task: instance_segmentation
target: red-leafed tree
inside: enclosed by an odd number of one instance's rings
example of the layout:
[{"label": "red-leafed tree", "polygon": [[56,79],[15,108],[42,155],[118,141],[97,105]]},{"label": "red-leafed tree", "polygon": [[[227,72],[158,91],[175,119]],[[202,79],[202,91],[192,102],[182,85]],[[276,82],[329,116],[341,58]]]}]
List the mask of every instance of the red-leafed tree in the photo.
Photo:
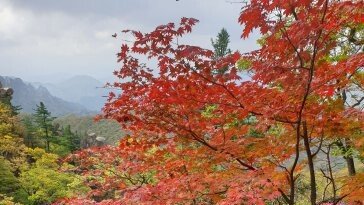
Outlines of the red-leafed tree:
[{"label": "red-leafed tree", "polygon": [[[130,130],[132,135],[122,140],[119,147],[106,147],[81,152],[69,158],[77,165],[77,171],[91,178],[88,182],[93,190],[89,197],[97,201],[108,199],[104,204],[259,204],[274,203],[294,204],[300,199],[299,184],[304,172],[308,172],[309,186],[309,203],[313,205],[329,202],[336,204],[342,200],[360,201],[364,181],[363,177],[349,178],[356,183],[342,184],[346,188],[340,189],[336,186],[330,163],[328,171],[319,168],[316,159],[319,152],[331,154],[324,148],[340,144],[352,147],[360,147],[363,134],[363,113],[361,109],[363,99],[355,95],[348,96],[349,92],[363,93],[363,41],[364,1],[331,1],[327,0],[309,1],[260,1],[252,0],[243,7],[238,21],[244,26],[242,37],[246,39],[254,29],[259,29],[262,35],[260,49],[243,55],[237,52],[215,59],[212,51],[195,46],[178,44],[178,39],[190,31],[198,20],[184,17],[177,27],[172,23],[160,26],[150,33],[125,30],[135,36],[135,42],[122,44],[118,59],[122,67],[113,74],[124,80],[109,85],[122,90],[121,94],[110,93],[109,101],[104,108],[104,117],[115,119],[126,129]],[[317,178],[322,173],[329,181],[324,193],[319,193]],[[80,199],[73,199],[66,203],[93,203]],[[250,75],[249,80],[242,80],[242,75]],[[325,193],[329,186],[333,188],[329,195]],[[153,68],[149,61],[159,63]],[[146,56],[145,61],[139,56]]]}]

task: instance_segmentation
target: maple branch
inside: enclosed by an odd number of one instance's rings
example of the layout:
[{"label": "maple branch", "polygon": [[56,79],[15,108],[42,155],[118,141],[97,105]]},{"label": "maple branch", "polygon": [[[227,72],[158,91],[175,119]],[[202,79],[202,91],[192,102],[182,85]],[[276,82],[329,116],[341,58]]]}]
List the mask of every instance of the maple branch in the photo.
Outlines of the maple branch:
[{"label": "maple branch", "polygon": [[[318,42],[323,32],[323,28],[321,28],[319,32],[318,36],[315,41],[313,47],[313,51],[310,68],[309,72],[309,76],[308,80],[304,97],[302,101],[301,108],[299,112],[298,119],[299,123],[297,127],[297,136],[299,139],[300,135],[300,127],[302,120],[303,111],[305,107],[306,101],[310,92],[311,84],[313,79],[314,73],[314,69],[316,58],[318,51]],[[309,167],[310,173],[310,186],[311,190],[310,197],[311,204],[314,205],[316,204],[317,193],[315,192],[317,191],[316,184],[315,173],[312,156],[308,139],[307,128],[306,121],[303,121],[304,143],[305,148],[306,150]],[[323,16],[322,14],[321,24],[323,24],[327,9],[328,4],[328,0],[325,1]]]},{"label": "maple branch", "polygon": [[356,28],[350,28],[350,32],[348,36],[347,37],[349,41],[350,42],[358,46],[362,46],[364,43],[364,39],[359,40],[355,38],[356,30]]},{"label": "maple branch", "polygon": [[[222,128],[221,131],[222,129],[223,139],[223,146],[225,146],[226,142],[226,134],[223,126]],[[224,124],[226,124],[226,120],[224,120]]]},{"label": "maple branch", "polygon": [[193,68],[192,68],[189,66],[188,66],[194,73],[202,78],[208,82],[209,82],[218,86],[220,86],[225,90],[226,90],[231,97],[236,100],[236,101],[239,105],[240,107],[244,109],[245,107],[240,101],[226,86],[226,85],[219,83],[206,77]]},{"label": "maple branch", "polygon": [[341,197],[335,199],[329,198],[331,199],[328,199],[318,202],[317,205],[321,205],[326,204],[331,202],[333,205],[337,205],[339,203],[350,194],[344,194],[346,195],[342,195]]},{"label": "maple branch", "polygon": [[[182,129],[184,129],[190,133],[194,139],[207,147],[214,151],[220,151],[217,148],[211,145],[203,139],[198,136],[192,129],[189,124],[189,129],[185,128]],[[251,170],[255,171],[257,169],[252,166],[244,162],[240,159],[235,157],[232,153],[228,152],[225,152],[228,154],[233,158],[240,164],[245,167],[249,170]]]},{"label": "maple branch", "polygon": [[272,119],[278,122],[290,124],[296,124],[299,122],[297,121],[293,121],[285,119],[284,119],[277,117],[274,117],[269,119]]},{"label": "maple branch", "polygon": [[[313,48],[313,53],[311,61],[310,72],[312,72],[314,71],[314,67],[315,63],[318,50],[318,42],[321,37],[321,36],[323,32],[323,28],[320,28],[319,33],[314,43]],[[321,19],[321,26],[324,22],[324,20],[326,15],[328,4],[328,0],[326,0],[325,3],[324,7],[324,11]],[[313,73],[312,74],[313,76]]]},{"label": "maple branch", "polygon": [[[288,168],[282,165],[278,162],[273,162],[273,161],[268,159],[268,161],[278,167],[282,168],[283,169],[289,174],[289,170],[287,169]],[[274,157],[273,155],[272,157]]]},{"label": "maple branch", "polygon": [[323,193],[322,199],[325,200],[327,191],[328,188],[331,183],[331,180],[330,179],[326,177],[322,169],[320,169],[323,174],[325,178],[327,178],[327,181],[329,181],[325,186]]},{"label": "maple branch", "polygon": [[224,190],[211,193],[207,193],[197,192],[200,193],[201,196],[208,195],[216,195],[225,194],[227,192],[228,188],[227,188]]},{"label": "maple branch", "polygon": [[[206,104],[217,104],[229,107],[239,108],[246,109],[241,105],[243,104],[237,105],[227,103],[217,102],[216,101],[212,102],[198,100],[194,98],[192,98],[182,97],[184,96],[180,97],[186,100],[191,100],[199,103]],[[272,117],[267,117],[270,119],[278,122],[290,124],[297,124],[297,121],[293,121],[286,119],[283,118],[279,116],[274,116]],[[263,114],[255,111],[250,111],[250,113],[256,116],[263,116]]]},{"label": "maple branch", "polygon": [[318,154],[321,149],[321,147],[323,143],[323,134],[320,139],[320,141],[317,149],[316,152],[315,151],[312,155],[312,157],[314,157]]},{"label": "maple branch", "polygon": [[138,183],[134,181],[132,179],[132,176],[131,178],[129,174],[129,176],[125,174],[123,175],[117,173],[113,170],[112,169],[108,169],[108,171],[109,171],[118,177],[120,177],[122,179],[129,181],[132,185],[136,185]]},{"label": "maple branch", "polygon": [[353,83],[359,88],[362,90],[364,90],[364,87],[359,83],[361,82],[358,82],[354,81]]},{"label": "maple branch", "polygon": [[314,205],[316,204],[317,192],[315,175],[315,171],[314,167],[313,156],[311,152],[308,136],[307,125],[306,121],[304,121],[302,122],[303,128],[303,136],[304,146],[306,151],[308,164],[309,168],[310,178],[310,184],[311,192],[310,194],[311,204]]},{"label": "maple branch", "polygon": [[[298,49],[293,43],[291,40],[285,27],[283,25],[282,29],[283,27],[283,33],[291,46],[294,50],[297,55],[298,59],[299,57],[300,67],[307,70],[308,68],[305,67],[304,64],[303,58],[302,58],[300,53],[299,53]],[[282,18],[281,10],[280,12],[279,10],[280,14],[279,17],[281,22],[283,21]]]},{"label": "maple branch", "polygon": [[359,100],[354,99],[357,101],[357,102],[351,106],[353,108],[361,104],[361,103],[364,99],[364,96]]},{"label": "maple branch", "polygon": [[292,166],[290,170],[289,176],[289,180],[288,180],[290,184],[290,200],[286,202],[288,203],[291,204],[294,204],[295,188],[295,185],[294,172],[298,162],[300,154],[299,146],[300,142],[300,122],[301,120],[299,119],[296,130],[296,136],[295,153],[295,158]]},{"label": "maple branch", "polygon": [[[199,137],[198,136],[197,134],[190,129],[191,130],[186,129],[186,131],[189,131],[194,138],[199,142],[206,146],[214,151],[220,151],[217,148],[211,145],[207,142]],[[235,157],[232,153],[228,152],[225,152],[233,158],[235,158],[236,161],[240,164],[245,167],[249,170],[256,171],[254,170],[258,170],[256,168],[244,162],[239,158]]]},{"label": "maple branch", "polygon": [[[324,178],[325,178],[330,181],[328,182],[330,183],[327,183],[324,190],[323,197],[321,198],[325,199],[326,197],[325,198],[326,192],[327,190],[329,185],[333,183],[333,179],[331,177],[327,176],[323,169],[320,169],[321,172]],[[335,196],[334,197],[335,199]]]},{"label": "maple branch", "polygon": [[291,6],[291,11],[296,21],[298,21],[298,16],[295,10],[295,7],[291,4],[289,2],[290,8]]},{"label": "maple branch", "polygon": [[[217,148],[211,145],[202,138],[199,137],[192,129],[190,125],[189,124],[189,128],[187,128],[183,126],[179,126],[170,122],[166,122],[174,126],[178,129],[182,129],[190,133],[193,138],[194,139],[199,142],[203,145],[204,145],[214,151],[219,151]],[[240,164],[248,169],[253,171],[257,170],[256,168],[244,162],[240,159],[236,157],[231,153],[229,152],[225,152],[233,158]],[[188,121],[190,121],[189,120],[188,116],[186,116]],[[160,120],[162,120],[161,118]]]},{"label": "maple branch", "polygon": [[122,39],[120,40],[126,42],[131,43],[135,43],[135,41],[125,39]]},{"label": "maple branch", "polygon": [[[227,0],[224,2],[232,4],[245,4],[246,7],[248,3],[248,1],[233,1]],[[243,7],[244,9],[244,6]]]},{"label": "maple branch", "polygon": [[236,105],[227,103],[219,102],[211,102],[198,100],[194,98],[189,98],[182,96],[181,98],[185,99],[186,100],[191,100],[195,102],[197,102],[203,104],[217,104],[229,107],[237,108],[241,108],[241,106],[240,105]]},{"label": "maple branch", "polygon": [[333,205],[336,205],[337,204],[349,195],[350,194],[347,194],[343,195],[335,200]]},{"label": "maple branch", "polygon": [[298,58],[299,58],[300,65],[300,69],[301,68],[308,70],[308,68],[304,66],[304,63],[302,58],[298,50],[291,40],[289,36],[288,35],[287,31],[284,27],[283,30],[284,30],[283,35],[284,33],[288,41],[296,53]]},{"label": "maple branch", "polygon": [[[336,74],[332,77],[333,78],[328,79],[320,84],[318,84],[314,87],[312,87],[310,93],[311,93],[316,90],[325,85],[328,81],[336,79],[342,74],[338,73]],[[355,71],[348,76],[347,79],[350,79],[359,69],[360,71],[360,67],[356,69],[355,70]],[[360,88],[363,89],[359,83],[358,85],[355,81],[351,82],[356,85]]]},{"label": "maple branch", "polygon": [[[235,107],[241,107],[239,108],[245,109],[245,107],[235,95],[223,84],[221,84],[215,81],[209,79],[198,72],[195,69],[191,68],[190,68],[193,72],[207,81],[216,85],[223,87],[233,99],[235,99],[239,105]],[[299,122],[295,121],[292,121],[284,119],[281,119],[277,117],[274,117],[270,119],[273,119],[279,122],[292,124],[296,124]],[[251,114],[256,115],[263,115],[263,114],[253,111],[249,111]],[[233,106],[235,105],[230,105]]]},{"label": "maple branch", "polygon": [[278,188],[278,190],[281,194],[285,201],[289,204],[291,204],[292,203],[289,197],[284,193],[282,189]]}]

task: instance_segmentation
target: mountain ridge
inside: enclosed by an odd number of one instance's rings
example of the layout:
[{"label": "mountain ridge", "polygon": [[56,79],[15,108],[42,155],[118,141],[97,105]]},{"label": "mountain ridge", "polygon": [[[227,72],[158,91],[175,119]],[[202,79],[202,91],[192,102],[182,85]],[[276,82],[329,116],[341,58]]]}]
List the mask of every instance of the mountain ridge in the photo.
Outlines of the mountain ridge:
[{"label": "mountain ridge", "polygon": [[99,112],[103,106],[106,100],[102,96],[107,95],[107,90],[101,89],[104,85],[103,83],[93,77],[86,75],[77,75],[64,80],[57,83],[32,83],[39,86],[39,85],[43,86],[47,88],[51,94],[55,96],[70,102],[81,104],[87,108],[87,109]]},{"label": "mountain ridge", "polygon": [[83,106],[77,103],[69,102],[58,97],[53,96],[45,86],[41,85],[34,87],[31,83],[24,81],[20,78],[16,77],[0,76],[0,81],[4,87],[11,87],[14,91],[12,102],[14,105],[18,105],[23,109],[19,112],[33,113],[36,106],[39,102],[43,102],[47,107],[50,112],[55,116],[59,116],[68,114],[72,113],[81,115],[96,114],[96,112],[91,111]]}]

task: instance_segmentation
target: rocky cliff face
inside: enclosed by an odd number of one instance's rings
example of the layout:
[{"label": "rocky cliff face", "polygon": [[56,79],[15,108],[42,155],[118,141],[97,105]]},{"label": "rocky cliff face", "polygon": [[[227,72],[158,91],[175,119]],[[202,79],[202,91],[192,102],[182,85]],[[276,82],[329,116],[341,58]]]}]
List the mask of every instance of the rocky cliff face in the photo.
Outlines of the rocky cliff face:
[{"label": "rocky cliff face", "polygon": [[0,81],[0,102],[7,103],[9,103],[11,101],[13,93],[14,92],[12,88],[4,87],[3,86]]},{"label": "rocky cliff face", "polygon": [[22,79],[18,78],[10,77],[6,77],[0,76],[0,81],[3,86],[12,88],[14,91],[12,102],[13,105],[18,105],[22,108],[21,112],[25,112],[32,113],[36,107],[37,104],[42,101],[46,105],[48,109],[54,116],[58,116],[63,115],[70,113],[81,114],[93,114],[91,112],[81,105],[74,103],[68,102],[59,98],[53,96],[45,87],[41,86],[36,88],[29,83],[24,82]]}]

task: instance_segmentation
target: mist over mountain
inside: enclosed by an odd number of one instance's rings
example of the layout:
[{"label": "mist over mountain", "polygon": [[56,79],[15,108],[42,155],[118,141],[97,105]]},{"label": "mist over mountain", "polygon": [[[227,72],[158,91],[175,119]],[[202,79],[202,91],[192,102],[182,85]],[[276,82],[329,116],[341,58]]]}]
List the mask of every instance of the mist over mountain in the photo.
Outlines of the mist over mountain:
[{"label": "mist over mountain", "polygon": [[64,100],[80,104],[90,110],[99,112],[103,106],[106,100],[105,96],[108,94],[107,90],[103,88],[104,84],[98,80],[90,76],[84,75],[79,75],[67,79],[57,83],[34,83],[34,85],[43,86],[47,88],[51,94]]},{"label": "mist over mountain", "polygon": [[4,87],[11,87],[14,91],[12,102],[13,105],[18,105],[22,108],[21,112],[33,113],[36,106],[39,102],[43,102],[51,113],[55,116],[59,116],[71,113],[83,115],[88,114],[96,114],[92,111],[79,104],[67,101],[54,96],[49,92],[47,88],[41,85],[35,87],[31,83],[25,82],[21,78],[12,77],[0,76],[0,81]]}]

